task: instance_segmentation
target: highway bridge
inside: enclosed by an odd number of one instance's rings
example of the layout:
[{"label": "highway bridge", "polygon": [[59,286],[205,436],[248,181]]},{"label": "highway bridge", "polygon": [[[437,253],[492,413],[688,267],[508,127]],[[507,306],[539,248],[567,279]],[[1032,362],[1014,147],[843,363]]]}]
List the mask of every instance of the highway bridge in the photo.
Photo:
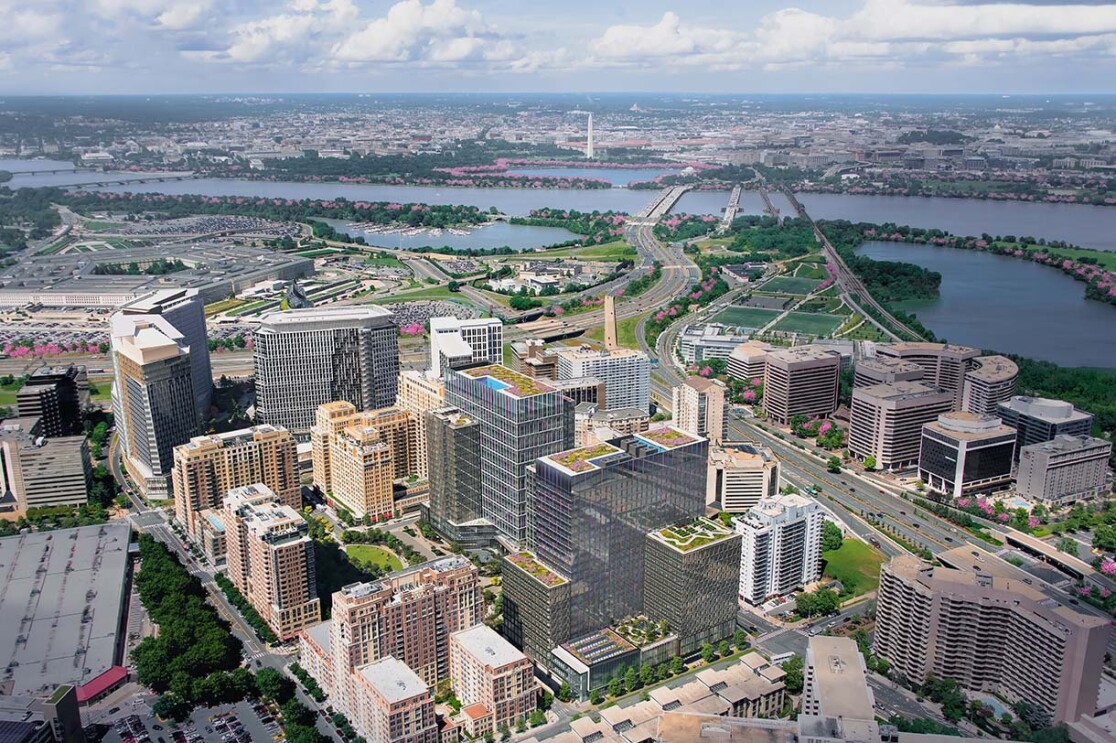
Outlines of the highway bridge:
[{"label": "highway bridge", "polygon": [[731,226],[739,210],[739,199],[741,194],[742,186],[738,183],[733,189],[728,200],[728,204],[724,209],[723,217],[718,229],[719,232],[726,232]]},{"label": "highway bridge", "polygon": [[98,187],[152,183],[156,183],[192,180],[201,177],[191,173],[189,174],[159,176],[146,176],[141,178],[109,180],[76,184],[59,184],[59,187],[67,187],[72,188],[93,186]]}]

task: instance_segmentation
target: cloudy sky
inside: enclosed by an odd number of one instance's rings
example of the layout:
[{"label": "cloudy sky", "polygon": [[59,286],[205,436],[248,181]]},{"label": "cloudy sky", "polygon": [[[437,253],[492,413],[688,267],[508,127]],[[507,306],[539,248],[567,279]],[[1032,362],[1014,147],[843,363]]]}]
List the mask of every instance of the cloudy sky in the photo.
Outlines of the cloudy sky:
[{"label": "cloudy sky", "polygon": [[1031,0],[692,0],[253,0],[0,0],[0,93],[315,92],[464,91],[925,92],[1116,92],[1116,2]]}]

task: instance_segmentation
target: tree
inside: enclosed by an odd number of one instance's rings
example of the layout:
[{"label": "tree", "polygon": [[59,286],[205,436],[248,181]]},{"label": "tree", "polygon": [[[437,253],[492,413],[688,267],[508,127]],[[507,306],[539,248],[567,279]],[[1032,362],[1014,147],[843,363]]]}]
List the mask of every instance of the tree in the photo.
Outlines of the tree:
[{"label": "tree", "polygon": [[682,674],[686,669],[686,665],[682,658],[676,655],[671,658],[669,667],[671,674],[676,676]]},{"label": "tree", "polygon": [[545,712],[549,710],[552,707],[555,696],[548,689],[543,688],[537,702],[537,708]]},{"label": "tree", "polygon": [[867,470],[872,471],[876,469],[877,465],[877,461],[875,457],[869,454],[864,460],[864,468]]},{"label": "tree", "polygon": [[805,592],[799,595],[796,600],[796,609],[798,614],[804,617],[823,616],[835,613],[839,606],[839,596],[832,590],[821,587],[811,592]]},{"label": "tree", "polygon": [[176,722],[183,722],[188,716],[192,709],[192,705],[169,694],[164,694],[157,700],[152,707],[153,713],[158,717],[164,720],[172,720]]},{"label": "tree", "polygon": [[460,292],[461,282],[455,280],[451,280],[447,286],[448,291],[455,293]]},{"label": "tree", "polygon": [[263,667],[255,675],[255,686],[262,698],[282,703],[290,699],[294,692],[294,683],[279,671],[270,667]]},{"label": "tree", "polygon": [[1079,551],[1078,543],[1074,538],[1064,537],[1057,541],[1056,547],[1059,551],[1074,557],[1079,557]]},{"label": "tree", "polygon": [[700,649],[700,653],[703,660],[707,663],[711,663],[717,657],[713,646],[709,643],[704,643]]},{"label": "tree", "polygon": [[722,639],[718,645],[717,651],[719,656],[724,657],[728,656],[731,652],[731,647],[729,641],[726,639]]},{"label": "tree", "polygon": [[664,680],[668,678],[672,675],[669,663],[663,662],[656,668],[656,676],[657,680]]},{"label": "tree", "polygon": [[510,740],[511,736],[511,731],[507,723],[503,723],[499,726],[500,740],[505,741]]},{"label": "tree", "polygon": [[609,697],[618,697],[622,690],[621,681],[619,677],[615,677],[610,680],[607,688]]},{"label": "tree", "polygon": [[650,664],[646,664],[640,668],[639,675],[640,686],[649,686],[655,682],[656,678],[655,668]]},{"label": "tree", "polygon": [[822,552],[834,551],[840,548],[843,544],[844,536],[842,529],[832,521],[825,520],[823,524],[822,543]]},{"label": "tree", "polygon": [[568,683],[562,682],[555,695],[558,700],[565,702],[569,702],[572,698],[572,690]]},{"label": "tree", "polygon": [[525,719],[521,716],[516,719],[515,723],[516,723],[515,729],[517,733],[522,733],[527,731],[527,725]]},{"label": "tree", "polygon": [[624,688],[627,693],[631,693],[639,687],[639,682],[640,680],[639,673],[634,665],[629,667],[624,674]]},{"label": "tree", "polygon": [[528,718],[528,725],[533,728],[542,725],[546,722],[546,717],[544,711],[537,709],[532,711]]},{"label": "tree", "polygon": [[748,645],[748,638],[746,633],[741,629],[737,629],[733,636],[733,643],[738,650],[744,650]]},{"label": "tree", "polygon": [[804,683],[803,671],[804,667],[802,656],[795,655],[782,664],[781,668],[785,673],[784,681],[787,691],[792,694],[798,694],[802,692]]},{"label": "tree", "polygon": [[827,462],[827,470],[832,473],[841,473],[841,459],[836,456],[831,456]]},{"label": "tree", "polygon": [[593,689],[590,693],[589,698],[591,704],[596,705],[600,704],[603,701],[600,689]]}]

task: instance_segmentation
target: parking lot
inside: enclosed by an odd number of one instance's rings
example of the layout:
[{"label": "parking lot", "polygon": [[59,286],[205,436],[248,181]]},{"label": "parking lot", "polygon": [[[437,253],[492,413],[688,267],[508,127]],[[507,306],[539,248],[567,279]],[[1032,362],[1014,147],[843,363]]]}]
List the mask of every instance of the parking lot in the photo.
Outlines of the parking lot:
[{"label": "parking lot", "polygon": [[282,730],[269,710],[259,702],[247,702],[195,710],[188,721],[180,725],[160,722],[150,714],[138,714],[125,716],[112,722],[109,732],[103,739],[104,743],[261,743],[284,740]]}]

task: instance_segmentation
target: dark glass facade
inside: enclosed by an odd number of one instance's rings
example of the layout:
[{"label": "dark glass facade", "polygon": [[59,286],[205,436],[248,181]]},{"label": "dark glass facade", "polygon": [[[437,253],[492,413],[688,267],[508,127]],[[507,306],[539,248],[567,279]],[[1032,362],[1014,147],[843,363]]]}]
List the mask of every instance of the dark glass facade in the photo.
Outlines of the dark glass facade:
[{"label": "dark glass facade", "polygon": [[442,408],[426,413],[426,428],[430,493],[429,518],[433,527],[452,541],[461,542],[473,541],[459,525],[482,518],[481,485],[481,447],[479,423],[454,408]]}]

